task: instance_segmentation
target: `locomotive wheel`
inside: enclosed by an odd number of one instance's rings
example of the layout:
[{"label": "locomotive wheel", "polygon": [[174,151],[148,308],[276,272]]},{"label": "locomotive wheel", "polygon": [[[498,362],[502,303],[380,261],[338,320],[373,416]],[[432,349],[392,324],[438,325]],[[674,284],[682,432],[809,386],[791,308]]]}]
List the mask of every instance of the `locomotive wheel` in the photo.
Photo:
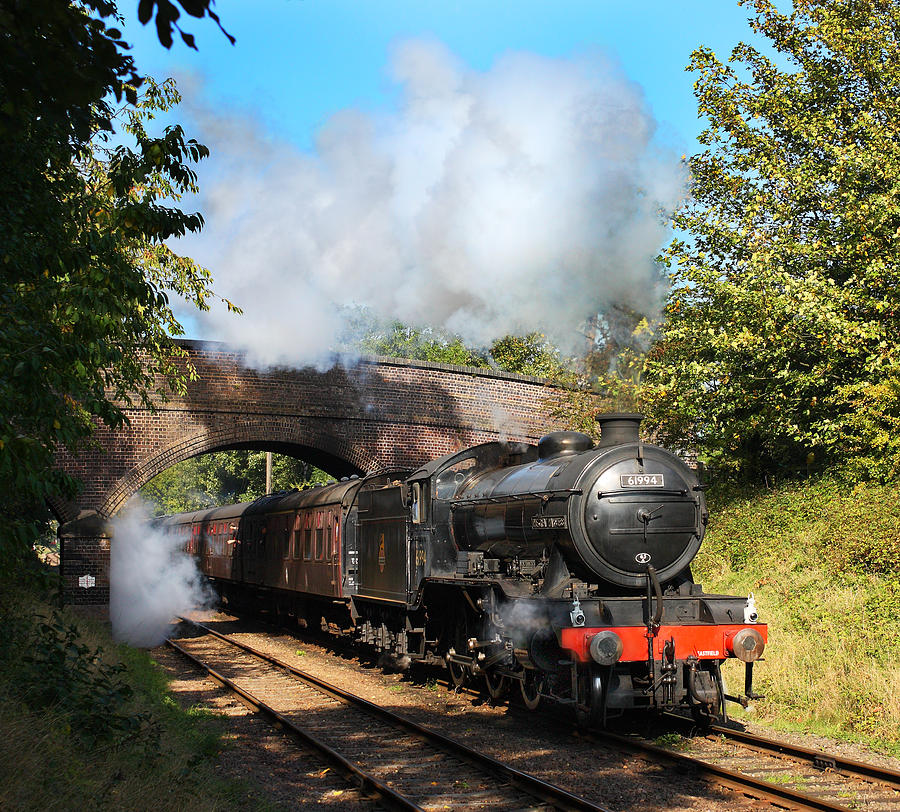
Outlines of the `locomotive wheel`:
[{"label": "locomotive wheel", "polygon": [[520,689],[522,698],[525,705],[529,710],[536,710],[540,704],[541,697],[540,690],[543,679],[537,672],[530,670],[526,670],[520,683]]},{"label": "locomotive wheel", "polygon": [[493,701],[499,701],[507,694],[509,686],[509,679],[505,676],[497,674],[489,670],[484,672],[484,677],[487,690],[490,697]]},{"label": "locomotive wheel", "polygon": [[[445,629],[446,639],[448,647],[448,653],[467,652],[467,640],[473,635],[469,633],[470,619],[464,607],[458,605],[450,616],[451,621]],[[450,682],[457,691],[469,685],[471,673],[467,666],[447,659],[446,663],[450,676]]]},{"label": "locomotive wheel", "polygon": [[448,661],[447,665],[452,686],[458,690],[466,687],[469,682],[469,673],[466,667],[459,663]]},{"label": "locomotive wheel", "polygon": [[593,727],[602,727],[604,722],[604,705],[603,682],[602,677],[592,669],[583,669],[578,677],[578,695],[575,707],[577,726],[582,729]]}]

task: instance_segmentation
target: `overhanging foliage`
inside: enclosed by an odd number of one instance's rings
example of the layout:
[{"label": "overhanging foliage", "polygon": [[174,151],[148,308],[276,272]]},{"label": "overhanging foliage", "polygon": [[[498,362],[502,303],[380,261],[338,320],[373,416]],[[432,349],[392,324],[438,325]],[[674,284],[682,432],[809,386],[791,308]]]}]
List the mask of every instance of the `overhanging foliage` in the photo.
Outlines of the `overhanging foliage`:
[{"label": "overhanging foliage", "polygon": [[196,177],[191,166],[208,152],[175,125],[156,138],[145,129],[155,111],[166,110],[179,100],[174,85],[143,83],[117,29],[115,5],[99,0],[73,4],[50,0],[4,1],[0,7],[0,138],[4,147],[4,170],[0,175],[0,313],[0,567],[11,567],[32,542],[47,499],[72,495],[77,483],[52,470],[54,449],[82,450],[98,420],[113,427],[125,421],[123,406],[133,401],[149,404],[186,382],[173,361],[178,352],[168,337],[182,332],[168,301],[172,292],[204,310],[211,293],[209,272],[165,247],[165,240],[202,227],[202,216],[182,212],[176,204],[182,194],[194,190]]}]

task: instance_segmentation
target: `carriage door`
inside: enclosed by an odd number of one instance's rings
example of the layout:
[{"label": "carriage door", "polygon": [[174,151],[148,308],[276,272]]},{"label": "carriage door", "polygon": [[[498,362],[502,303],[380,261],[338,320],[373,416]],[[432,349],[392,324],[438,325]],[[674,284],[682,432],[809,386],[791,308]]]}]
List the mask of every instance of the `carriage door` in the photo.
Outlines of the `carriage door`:
[{"label": "carriage door", "polygon": [[244,538],[243,546],[243,553],[244,579],[249,583],[254,583],[257,579],[260,532],[260,519],[255,517],[248,522],[247,531]]},{"label": "carriage door", "polygon": [[358,586],[359,562],[358,533],[358,520],[357,509],[355,506],[348,511],[342,528],[342,536],[339,540],[343,558],[343,595],[353,595],[357,593]]},{"label": "carriage door", "polygon": [[326,534],[326,559],[328,563],[328,571],[330,575],[330,594],[337,596],[341,595],[340,538],[341,527],[340,522],[340,508],[327,511],[326,518],[328,525],[328,530]]},{"label": "carriage door", "polygon": [[407,518],[405,505],[400,485],[360,491],[358,501],[359,541],[359,595],[407,603],[408,597],[409,563],[409,552]]}]

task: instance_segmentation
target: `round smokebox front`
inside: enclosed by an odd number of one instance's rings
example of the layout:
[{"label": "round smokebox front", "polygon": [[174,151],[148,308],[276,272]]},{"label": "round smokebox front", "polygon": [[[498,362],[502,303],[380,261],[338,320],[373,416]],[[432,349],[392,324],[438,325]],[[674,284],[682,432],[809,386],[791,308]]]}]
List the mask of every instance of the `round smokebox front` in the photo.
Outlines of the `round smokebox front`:
[{"label": "round smokebox front", "polygon": [[676,457],[657,447],[636,443],[616,447],[601,457],[584,473],[578,486],[582,492],[580,499],[573,501],[574,516],[570,516],[574,544],[585,563],[600,577],[614,584],[629,587],[645,586],[648,564],[655,568],[661,581],[674,577],[690,563],[700,546],[704,530],[702,518],[705,512],[702,493],[695,489],[697,479],[693,472]]}]

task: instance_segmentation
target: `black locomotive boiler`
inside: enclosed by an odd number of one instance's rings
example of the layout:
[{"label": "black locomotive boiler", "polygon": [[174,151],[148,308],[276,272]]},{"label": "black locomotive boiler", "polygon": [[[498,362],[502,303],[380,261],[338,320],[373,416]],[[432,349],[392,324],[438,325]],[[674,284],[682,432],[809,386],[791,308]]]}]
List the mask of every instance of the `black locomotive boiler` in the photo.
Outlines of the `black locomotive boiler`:
[{"label": "black locomotive boiler", "polygon": [[[435,460],[414,471],[390,471],[320,487],[268,496],[254,502],[168,517],[162,521],[168,532],[179,534],[227,604],[262,606],[410,661],[444,663],[457,686],[478,678],[495,699],[517,682],[526,706],[535,709],[544,697],[573,706],[582,723],[599,724],[627,710],[687,710],[702,718],[724,717],[726,699],[744,704],[753,697],[752,668],[767,643],[767,627],[759,622],[752,598],[707,594],[691,579],[690,564],[703,540],[707,518],[703,488],[695,472],[676,455],[639,439],[640,415],[614,414],[600,417],[601,441],[577,432],[552,432],[533,445],[488,442]],[[730,657],[746,663],[743,695],[727,694],[720,667]]]}]

